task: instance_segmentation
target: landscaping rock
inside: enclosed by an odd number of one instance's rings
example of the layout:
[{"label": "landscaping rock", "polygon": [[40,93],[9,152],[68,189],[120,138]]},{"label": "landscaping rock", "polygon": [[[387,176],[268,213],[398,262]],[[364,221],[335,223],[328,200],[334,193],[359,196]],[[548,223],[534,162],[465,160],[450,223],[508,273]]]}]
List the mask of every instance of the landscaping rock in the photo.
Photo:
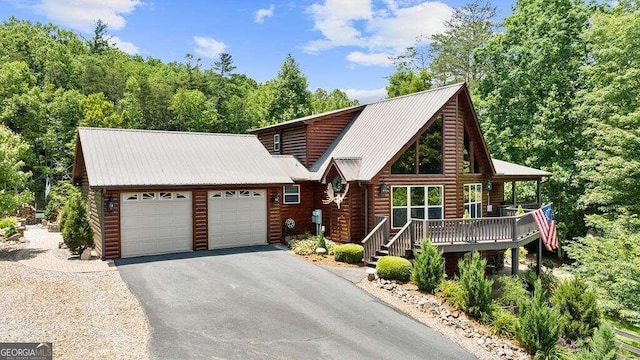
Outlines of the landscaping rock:
[{"label": "landscaping rock", "polygon": [[6,241],[11,242],[18,242],[22,236],[18,233],[17,233],[13,235],[9,237],[8,237]]},{"label": "landscaping rock", "polygon": [[376,274],[376,270],[372,268],[368,268],[366,271],[367,277],[369,281],[374,281],[375,279]]},{"label": "landscaping rock", "polygon": [[88,248],[84,250],[80,256],[80,259],[83,260],[90,260],[91,258],[91,250],[92,249]]},{"label": "landscaping rock", "polygon": [[328,251],[324,248],[320,247],[315,250],[316,254],[321,255],[325,255],[327,252]]}]

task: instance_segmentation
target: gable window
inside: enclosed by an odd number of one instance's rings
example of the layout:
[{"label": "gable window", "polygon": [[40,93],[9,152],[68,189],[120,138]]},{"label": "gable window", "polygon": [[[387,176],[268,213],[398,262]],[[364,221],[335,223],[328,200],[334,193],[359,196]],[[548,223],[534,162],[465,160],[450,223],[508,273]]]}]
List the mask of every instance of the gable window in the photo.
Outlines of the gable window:
[{"label": "gable window", "polygon": [[292,185],[288,186],[284,186],[283,188],[284,198],[284,204],[299,204],[300,202],[300,185]]},{"label": "gable window", "polygon": [[477,183],[475,184],[464,184],[464,208],[471,218],[478,218],[482,217],[482,184]]},{"label": "gable window", "polygon": [[281,148],[281,138],[280,134],[274,134],[273,142],[274,146],[274,151],[276,152],[280,152]]},{"label": "gable window", "polygon": [[465,126],[464,133],[464,142],[463,165],[463,173],[480,173],[479,165],[475,157],[475,144],[468,135],[466,127]]},{"label": "gable window", "polygon": [[442,162],[443,158],[442,154],[443,140],[443,125],[444,121],[441,115],[419,136],[416,142],[411,144],[409,147],[391,167],[391,174],[442,174]]},{"label": "gable window", "polygon": [[392,186],[392,228],[400,228],[406,224],[411,219],[443,219],[443,185],[428,185],[424,186],[420,186]]}]

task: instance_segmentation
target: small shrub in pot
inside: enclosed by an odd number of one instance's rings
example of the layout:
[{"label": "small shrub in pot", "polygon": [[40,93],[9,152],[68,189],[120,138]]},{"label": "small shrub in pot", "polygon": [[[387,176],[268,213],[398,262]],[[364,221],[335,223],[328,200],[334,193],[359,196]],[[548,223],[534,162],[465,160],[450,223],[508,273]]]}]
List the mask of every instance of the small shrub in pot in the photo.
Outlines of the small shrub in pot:
[{"label": "small shrub in pot", "polygon": [[334,252],[336,261],[349,263],[352,264],[362,262],[364,254],[364,250],[363,246],[356,244],[343,244],[335,247]]},{"label": "small shrub in pot", "polygon": [[393,256],[384,256],[378,260],[377,264],[376,269],[378,276],[384,279],[391,280],[407,281],[410,279],[412,266],[411,262],[405,258]]}]

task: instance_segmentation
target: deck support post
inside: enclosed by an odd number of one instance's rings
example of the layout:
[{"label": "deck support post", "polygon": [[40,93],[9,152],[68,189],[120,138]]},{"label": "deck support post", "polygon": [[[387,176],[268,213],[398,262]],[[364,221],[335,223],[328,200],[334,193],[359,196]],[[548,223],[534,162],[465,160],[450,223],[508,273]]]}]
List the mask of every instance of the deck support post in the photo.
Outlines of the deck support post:
[{"label": "deck support post", "polygon": [[538,239],[537,254],[536,262],[537,266],[536,273],[538,277],[539,277],[541,273],[542,259],[542,238],[540,238]]},{"label": "deck support post", "polygon": [[519,249],[520,248],[516,247],[511,249],[511,255],[512,267],[511,271],[512,275],[516,275],[518,274],[519,262]]},{"label": "deck support post", "polygon": [[542,206],[541,189],[541,180],[537,180],[536,183],[536,198],[538,206]]},{"label": "deck support post", "polygon": [[516,187],[516,181],[512,181],[512,201],[514,208],[517,204],[517,200]]}]

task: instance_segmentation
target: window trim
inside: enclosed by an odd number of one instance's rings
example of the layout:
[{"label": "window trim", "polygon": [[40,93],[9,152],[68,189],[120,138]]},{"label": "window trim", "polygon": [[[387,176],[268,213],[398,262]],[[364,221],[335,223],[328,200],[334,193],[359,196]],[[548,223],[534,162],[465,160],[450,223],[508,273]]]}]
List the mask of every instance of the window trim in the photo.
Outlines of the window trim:
[{"label": "window trim", "polygon": [[[392,185],[390,192],[390,211],[391,229],[401,229],[403,225],[400,227],[394,227],[394,219],[393,217],[394,209],[407,209],[407,218],[405,224],[411,219],[411,210],[414,209],[420,208],[424,209],[425,215],[425,220],[437,220],[444,219],[444,212],[445,208],[444,197],[444,184],[425,184],[421,185]],[[394,206],[393,201],[394,188],[405,188],[407,191],[407,205],[401,206]],[[424,193],[425,204],[421,206],[413,206],[411,203],[411,188],[423,188],[425,192]],[[428,194],[429,188],[440,188],[441,200],[439,205],[430,205],[428,202]],[[428,219],[428,210],[432,208],[441,208],[441,219]]]},{"label": "window trim", "polygon": [[[467,183],[463,185],[463,207],[464,211],[469,210],[469,214],[471,218],[481,218],[483,214],[482,196],[482,183]],[[475,201],[469,201],[470,199],[465,197],[464,194],[467,187],[471,187],[475,187],[476,195]],[[477,206],[476,208],[480,216],[477,217],[472,215],[479,215],[477,214],[471,214],[471,205],[476,204]],[[468,191],[466,192],[469,194],[472,192]],[[480,194],[478,199],[478,193]]]},{"label": "window trim", "polygon": [[273,148],[275,152],[280,152],[281,150],[281,135],[278,133],[277,133],[273,135]]},{"label": "window trim", "polygon": [[[298,184],[295,184],[291,185],[287,185],[283,186],[283,204],[300,204],[301,200],[300,185]],[[292,196],[297,196],[297,201],[294,202],[286,200],[287,195]],[[296,188],[298,192],[294,193],[288,193],[286,192],[286,188]]]}]

